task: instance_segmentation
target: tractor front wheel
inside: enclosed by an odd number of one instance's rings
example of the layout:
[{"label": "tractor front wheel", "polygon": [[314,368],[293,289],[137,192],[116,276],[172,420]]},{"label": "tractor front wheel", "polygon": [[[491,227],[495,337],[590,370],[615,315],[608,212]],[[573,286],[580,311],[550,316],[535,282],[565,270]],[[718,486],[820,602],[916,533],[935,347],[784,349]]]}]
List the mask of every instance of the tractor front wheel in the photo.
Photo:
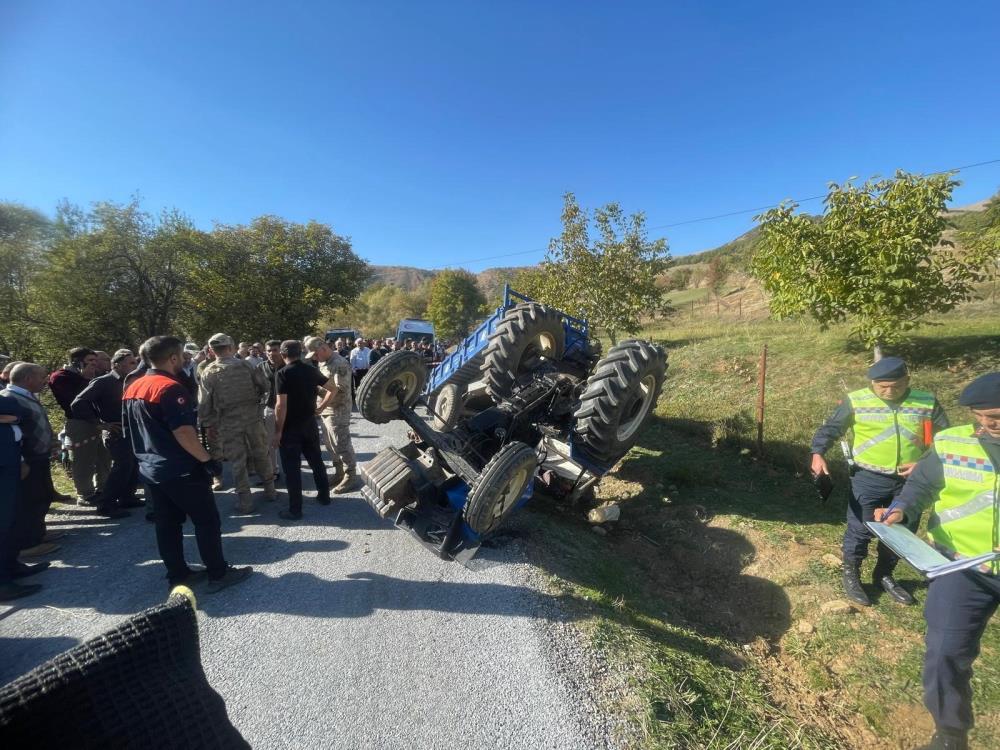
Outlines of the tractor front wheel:
[{"label": "tractor front wheel", "polygon": [[538,465],[538,460],[534,449],[522,442],[515,441],[505,445],[486,465],[470,489],[464,512],[466,523],[480,535],[485,535],[496,529],[518,502],[533,479]]}]

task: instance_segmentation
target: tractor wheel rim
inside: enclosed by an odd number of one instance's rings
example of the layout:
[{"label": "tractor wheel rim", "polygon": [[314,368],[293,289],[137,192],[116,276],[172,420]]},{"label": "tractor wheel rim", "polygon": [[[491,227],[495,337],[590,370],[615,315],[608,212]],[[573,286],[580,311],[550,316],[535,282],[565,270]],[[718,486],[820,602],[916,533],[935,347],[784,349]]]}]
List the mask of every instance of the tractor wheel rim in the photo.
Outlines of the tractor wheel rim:
[{"label": "tractor wheel rim", "polygon": [[384,412],[395,412],[399,406],[399,402],[397,394],[401,389],[404,393],[403,402],[405,403],[416,389],[417,383],[417,376],[411,372],[403,372],[396,376],[384,389],[380,400],[380,404]]},{"label": "tractor wheel rim", "polygon": [[556,348],[556,339],[551,333],[542,332],[531,340],[524,349],[517,368],[518,372],[522,373],[537,367],[542,359],[554,359]]},{"label": "tractor wheel rim", "polygon": [[638,391],[632,401],[628,404],[616,434],[618,442],[623,442],[631,438],[641,425],[652,407],[652,402],[655,391],[655,377],[651,374],[646,376],[640,381]]},{"label": "tractor wheel rim", "polygon": [[494,507],[493,522],[497,521],[516,503],[523,493],[523,489],[527,478],[528,467],[522,466],[511,478],[501,491],[497,502]]}]

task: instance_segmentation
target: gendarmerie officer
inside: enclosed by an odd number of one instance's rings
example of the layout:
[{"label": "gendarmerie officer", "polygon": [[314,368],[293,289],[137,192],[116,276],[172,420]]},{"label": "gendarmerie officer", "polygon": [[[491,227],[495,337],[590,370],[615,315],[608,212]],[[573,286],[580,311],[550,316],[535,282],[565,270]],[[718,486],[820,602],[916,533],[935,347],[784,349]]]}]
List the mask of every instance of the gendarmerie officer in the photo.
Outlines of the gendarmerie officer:
[{"label": "gendarmerie officer", "polygon": [[[850,429],[853,433],[853,467],[851,481],[851,495],[847,513],[847,526],[843,542],[843,586],[848,599],[869,607],[871,602],[860,581],[860,567],[867,554],[872,534],[864,523],[873,520],[875,509],[887,507],[900,492],[907,477],[916,463],[928,450],[934,433],[949,426],[943,409],[931,393],[911,388],[906,363],[898,357],[885,357],[868,369],[869,387],[851,392],[813,438],[811,469],[814,475],[830,472],[822,455]],[[877,546],[877,559],[872,578],[873,584],[880,585],[896,602],[913,605],[915,599],[892,577],[899,557],[881,542]],[[919,522],[919,515],[909,519],[907,525],[915,530]]]},{"label": "gendarmerie officer", "polygon": [[[991,373],[974,380],[961,394],[959,403],[970,408],[977,425],[966,425],[941,431],[934,439],[933,449],[919,462],[893,506],[876,517],[889,524],[916,519],[924,509],[930,508],[927,530],[933,546],[950,558],[972,557],[1000,550],[1000,395],[1000,372]],[[967,735],[973,724],[971,678],[973,661],[978,657],[982,633],[1000,603],[1000,563],[995,562],[975,569],[947,574],[930,581],[924,612],[927,624],[923,678],[925,705],[935,721],[936,734],[925,750],[963,750],[968,747]]]}]

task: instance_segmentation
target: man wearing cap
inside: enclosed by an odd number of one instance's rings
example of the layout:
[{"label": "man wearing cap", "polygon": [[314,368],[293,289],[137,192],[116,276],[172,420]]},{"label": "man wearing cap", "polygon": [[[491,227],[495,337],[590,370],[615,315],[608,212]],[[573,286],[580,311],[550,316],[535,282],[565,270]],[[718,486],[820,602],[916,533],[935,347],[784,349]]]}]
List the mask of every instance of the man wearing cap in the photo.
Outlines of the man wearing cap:
[{"label": "man wearing cap", "polygon": [[273,469],[263,421],[262,404],[267,395],[268,387],[263,371],[234,356],[233,340],[227,334],[216,334],[208,342],[217,359],[204,370],[200,385],[199,415],[209,436],[217,435],[221,444],[222,453],[231,464],[238,495],[237,512],[241,514],[253,513],[254,509],[248,472],[248,452],[255,472],[264,480],[265,499],[276,500]]},{"label": "man wearing cap", "polygon": [[331,481],[333,494],[342,494],[356,489],[356,459],[350,435],[351,399],[351,365],[321,337],[309,337],[304,341],[310,358],[316,360],[320,370],[334,388],[325,392],[316,410],[323,420],[328,449],[335,466],[335,476]]},{"label": "man wearing cap", "polygon": [[[1000,550],[997,528],[1000,520],[1000,371],[981,376],[964,389],[958,403],[971,409],[976,424],[942,430],[934,437],[933,448],[917,465],[891,508],[876,512],[876,519],[888,524],[913,521],[925,509],[931,510],[927,527],[930,543],[949,558],[971,557]],[[923,675],[924,703],[935,721],[936,733],[924,750],[966,750],[968,732],[973,726],[971,679],[973,663],[979,653],[982,634],[1000,602],[1000,563],[995,562],[973,569],[943,575],[930,581],[924,613],[927,624]]]},{"label": "man wearing cap", "polygon": [[[875,510],[889,505],[901,490],[906,478],[930,447],[933,434],[949,426],[943,409],[931,393],[910,388],[907,364],[899,357],[885,357],[868,369],[869,387],[851,392],[813,437],[811,468],[813,475],[830,474],[823,454],[850,429],[853,433],[851,495],[847,513],[847,526],[843,542],[843,585],[848,598],[865,607],[872,603],[861,584],[860,567],[868,552],[869,543],[873,536],[864,522],[873,520]],[[914,604],[913,596],[896,582],[892,575],[899,557],[879,541],[872,582],[886,591],[892,599],[902,604]],[[920,520],[918,515],[909,520],[908,526],[915,530]]]}]

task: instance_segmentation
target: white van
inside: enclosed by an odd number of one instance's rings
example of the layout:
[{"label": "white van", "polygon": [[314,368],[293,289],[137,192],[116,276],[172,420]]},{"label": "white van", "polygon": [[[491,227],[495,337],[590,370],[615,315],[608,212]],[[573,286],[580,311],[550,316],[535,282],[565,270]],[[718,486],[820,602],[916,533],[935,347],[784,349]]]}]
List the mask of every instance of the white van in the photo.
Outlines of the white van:
[{"label": "white van", "polygon": [[432,322],[424,319],[418,319],[406,318],[400,322],[397,330],[396,341],[403,342],[410,339],[417,343],[425,340],[430,343],[434,343],[434,327]]}]

